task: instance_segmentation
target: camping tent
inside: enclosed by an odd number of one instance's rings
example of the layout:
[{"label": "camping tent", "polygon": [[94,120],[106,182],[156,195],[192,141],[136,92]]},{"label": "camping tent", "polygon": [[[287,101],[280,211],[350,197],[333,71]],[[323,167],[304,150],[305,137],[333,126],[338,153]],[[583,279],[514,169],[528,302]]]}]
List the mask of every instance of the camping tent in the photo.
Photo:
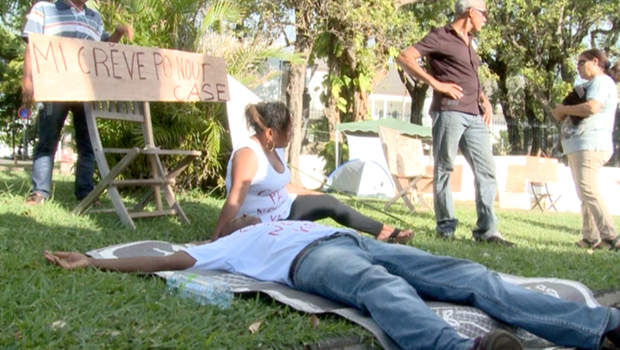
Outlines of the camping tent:
[{"label": "camping tent", "polygon": [[[383,119],[367,121],[347,123],[337,124],[335,129],[336,129],[335,141],[339,139],[339,133],[342,132],[349,135],[353,134],[360,136],[369,136],[378,138],[378,127],[380,126],[398,130],[401,134],[419,138],[426,140],[430,140],[432,136],[432,132],[431,128],[426,127],[395,119],[387,118],[389,119]],[[339,156],[338,143],[336,141],[336,158],[336,169],[339,164],[338,154]],[[373,151],[369,149],[368,150],[352,150],[355,152],[365,153]],[[370,147],[375,148],[376,143],[368,143],[367,146]],[[378,159],[372,159],[378,162],[382,162]],[[351,144],[349,144],[349,149],[351,153]]]},{"label": "camping tent", "polygon": [[387,171],[379,164],[371,160],[365,160],[357,159],[344,163],[329,175],[323,190],[338,190],[347,193],[359,196],[383,197],[390,198],[394,195],[394,190],[395,186],[391,177]]}]

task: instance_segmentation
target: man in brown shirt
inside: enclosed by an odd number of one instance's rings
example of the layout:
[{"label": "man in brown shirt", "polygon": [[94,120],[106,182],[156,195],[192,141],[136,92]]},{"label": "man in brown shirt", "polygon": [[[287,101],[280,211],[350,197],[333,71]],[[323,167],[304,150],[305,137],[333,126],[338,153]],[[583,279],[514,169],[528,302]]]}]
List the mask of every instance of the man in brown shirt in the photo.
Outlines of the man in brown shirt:
[{"label": "man in brown shirt", "polygon": [[[490,242],[509,247],[515,245],[505,240],[497,230],[497,219],[492,210],[497,190],[495,170],[488,127],[492,119],[492,107],[482,90],[478,73],[479,60],[474,48],[472,32],[479,32],[486,21],[486,6],[484,0],[457,0],[455,4],[455,20],[447,26],[433,30],[419,42],[403,51],[396,60],[406,73],[423,81],[434,89],[433,100],[430,111],[433,118],[434,200],[438,235],[443,238],[452,238],[458,221],[455,217],[449,180],[454,167],[454,161],[459,149],[471,167],[475,178],[477,221],[473,234],[475,241]],[[426,56],[430,69],[428,73],[418,63],[418,59]]]}]

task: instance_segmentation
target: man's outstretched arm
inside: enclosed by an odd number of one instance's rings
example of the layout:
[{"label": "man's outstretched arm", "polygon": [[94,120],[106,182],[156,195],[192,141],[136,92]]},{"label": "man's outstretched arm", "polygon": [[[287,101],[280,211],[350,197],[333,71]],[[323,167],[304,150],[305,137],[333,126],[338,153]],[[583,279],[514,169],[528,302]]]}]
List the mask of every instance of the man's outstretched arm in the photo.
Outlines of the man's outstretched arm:
[{"label": "man's outstretched arm", "polygon": [[137,272],[148,273],[162,271],[184,270],[194,266],[196,260],[184,252],[177,252],[168,256],[146,257],[138,257],[114,259],[97,259],[88,257],[83,254],[75,252],[64,252],[60,251],[54,252],[45,251],[44,256],[47,261],[63,268],[71,270],[81,268],[85,268],[91,266],[100,269],[121,272]]}]

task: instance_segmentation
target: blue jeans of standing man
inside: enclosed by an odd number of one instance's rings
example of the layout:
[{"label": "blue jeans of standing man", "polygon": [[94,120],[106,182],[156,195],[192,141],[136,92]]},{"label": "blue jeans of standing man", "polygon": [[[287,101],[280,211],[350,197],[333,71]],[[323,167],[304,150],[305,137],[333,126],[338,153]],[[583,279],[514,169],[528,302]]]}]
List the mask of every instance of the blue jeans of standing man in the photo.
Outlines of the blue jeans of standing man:
[{"label": "blue jeans of standing man", "polygon": [[403,349],[418,349],[465,350],[472,346],[474,340],[463,338],[447,323],[426,306],[423,300],[435,300],[473,306],[506,323],[526,330],[559,345],[593,349],[598,349],[612,311],[607,308],[591,308],[583,304],[565,301],[502,281],[496,273],[489,271],[482,265],[465,260],[433,255],[409,246],[382,243],[366,237],[349,234],[318,243],[299,258],[293,277],[295,289],[320,295],[369,313],[374,321]]},{"label": "blue jeans of standing man", "polygon": [[69,111],[72,111],[78,157],[75,172],[75,197],[80,200],[87,196],[93,188],[93,177],[95,162],[94,154],[87,127],[84,106],[82,102],[52,102],[44,104],[39,116],[38,141],[34,154],[32,177],[33,188],[30,192],[37,192],[47,199],[51,195],[54,158],[60,138],[62,129]]},{"label": "blue jeans of standing man", "polygon": [[477,217],[476,227],[473,231],[474,238],[481,239],[491,238],[497,231],[497,219],[494,213],[493,206],[497,191],[497,187],[494,163],[488,128],[483,122],[481,116],[452,111],[441,111],[432,113],[433,121],[432,133],[433,139],[434,177],[433,181],[434,201],[434,206],[437,224],[436,231],[441,233],[454,231],[458,221],[455,217],[450,181],[450,177],[454,168],[454,162],[459,149],[472,169],[475,181],[475,194]]}]

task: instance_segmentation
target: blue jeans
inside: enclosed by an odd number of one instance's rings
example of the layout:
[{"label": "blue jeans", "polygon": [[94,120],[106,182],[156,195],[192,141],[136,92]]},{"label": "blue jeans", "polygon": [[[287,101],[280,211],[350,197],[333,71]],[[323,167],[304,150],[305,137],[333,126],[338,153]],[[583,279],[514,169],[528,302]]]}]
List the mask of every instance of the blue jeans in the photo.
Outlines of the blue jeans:
[{"label": "blue jeans", "polygon": [[78,157],[75,172],[75,189],[74,194],[79,201],[87,196],[94,187],[93,182],[93,177],[95,162],[94,154],[87,127],[83,102],[46,102],[39,116],[38,135],[39,139],[35,149],[33,162],[32,179],[33,187],[31,191],[38,193],[47,199],[51,195],[54,158],[60,138],[62,129],[69,111],[72,111]]},{"label": "blue jeans", "polygon": [[497,219],[494,213],[493,207],[497,191],[497,187],[494,163],[488,128],[483,122],[481,117],[465,113],[450,111],[433,112],[433,125],[432,129],[433,143],[434,171],[433,189],[434,193],[434,206],[437,224],[436,231],[441,232],[454,231],[458,221],[455,217],[452,195],[449,181],[454,167],[454,162],[459,148],[472,170],[474,175],[475,194],[477,217],[477,223],[472,235],[476,238],[483,239],[491,237],[497,232]]},{"label": "blue jeans", "polygon": [[474,340],[463,338],[447,323],[426,306],[423,300],[435,300],[473,306],[506,323],[526,330],[559,345],[598,350],[611,313],[609,308],[590,308],[583,304],[565,301],[502,281],[500,277],[479,264],[465,260],[433,255],[409,246],[382,243],[367,237],[352,235],[345,235],[318,244],[300,257],[293,276],[293,282],[296,289],[325,297],[367,312],[378,325],[403,349],[469,349]]}]

